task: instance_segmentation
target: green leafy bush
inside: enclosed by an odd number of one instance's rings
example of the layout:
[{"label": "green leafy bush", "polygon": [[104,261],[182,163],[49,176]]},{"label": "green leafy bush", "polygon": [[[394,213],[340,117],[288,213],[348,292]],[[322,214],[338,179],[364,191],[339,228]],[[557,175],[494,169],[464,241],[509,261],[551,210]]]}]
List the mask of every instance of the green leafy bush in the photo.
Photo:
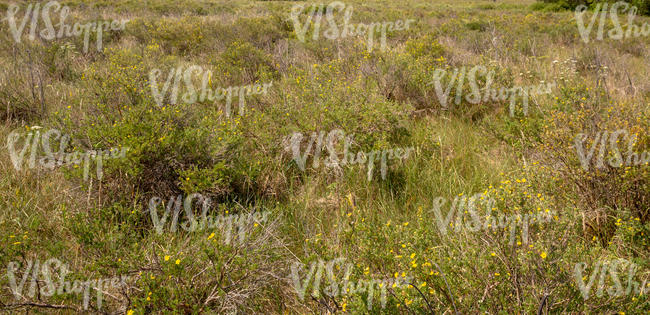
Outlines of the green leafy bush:
[{"label": "green leafy bush", "polygon": [[[592,7],[598,3],[613,3],[618,1],[612,0],[538,0],[542,2],[534,4],[530,7],[534,10],[550,11],[569,10],[574,10],[577,6],[582,5],[586,5]],[[638,14],[645,15],[650,15],[650,0],[631,0],[629,1],[624,1],[632,5],[637,7],[639,11]],[[542,5],[541,3],[545,3],[547,5]]]}]

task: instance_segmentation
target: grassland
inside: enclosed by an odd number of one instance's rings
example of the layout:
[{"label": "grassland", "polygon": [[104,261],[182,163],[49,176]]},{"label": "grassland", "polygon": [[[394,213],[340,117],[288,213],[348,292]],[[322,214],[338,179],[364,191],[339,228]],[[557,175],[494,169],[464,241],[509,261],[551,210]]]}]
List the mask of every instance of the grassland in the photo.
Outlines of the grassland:
[{"label": "grassland", "polygon": [[[646,314],[650,309],[648,294],[596,295],[596,286],[585,300],[575,279],[575,265],[584,262],[590,276],[597,262],[623,260],[637,265],[636,281],[641,285],[649,275],[650,192],[648,163],[584,171],[574,145],[576,134],[584,133],[592,140],[598,131],[624,129],[637,136],[634,152],[650,151],[650,56],[648,52],[649,37],[582,42],[573,11],[540,10],[534,1],[405,0],[345,1],[354,8],[351,23],[415,19],[408,30],[388,32],[386,49],[369,49],[360,38],[298,40],[290,15],[292,6],[303,2],[273,1],[144,0],[66,1],[73,22],[128,19],[123,30],[104,33],[102,49],[83,52],[83,37],[42,40],[14,40],[4,20],[0,34],[0,138],[54,129],[71,136],[69,152],[129,147],[125,157],[104,161],[101,180],[93,168],[85,181],[82,166],[15,168],[8,149],[0,151],[0,310],[10,313],[84,313],[81,294],[14,296],[4,265],[56,258],[68,265],[70,279],[93,279],[129,275],[126,286],[105,291],[101,310],[92,298],[88,312],[118,314],[310,314],[314,313],[429,314],[559,314]],[[246,214],[262,208],[270,213],[267,221],[256,225],[243,242],[228,242],[223,231],[208,229],[157,233],[148,209],[151,197],[159,197],[167,205],[170,197],[195,193],[211,197],[214,215]],[[210,101],[156,105],[149,72],[193,65],[212,71],[211,88],[273,82],[267,93],[246,98],[246,112],[226,117],[223,103]],[[383,180],[378,167],[370,181],[365,166],[312,167],[313,155],[302,172],[287,147],[287,137],[296,132],[308,135],[337,129],[354,136],[354,152],[414,147],[408,158],[390,162]],[[508,102],[492,101],[442,106],[430,81],[438,69],[470,68],[479,65],[495,72],[494,85],[509,87],[555,83],[551,93],[531,97],[527,116],[519,106],[511,117]],[[310,263],[341,258],[352,265],[351,279],[409,278],[410,285],[389,289],[383,308],[377,290],[370,310],[368,292],[330,297],[309,286],[304,301],[299,298],[291,274],[293,265]],[[440,196],[448,202],[440,208],[446,216],[454,199],[479,193],[496,200],[493,217],[545,213],[553,214],[548,222],[530,225],[526,240],[518,229],[513,243],[508,228],[455,229],[460,221],[451,221],[447,233],[442,233],[433,207]],[[3,16],[12,2],[0,0]],[[635,23],[650,23],[650,18],[638,16]],[[618,269],[627,286],[627,268]],[[607,288],[615,285],[608,275]]]}]

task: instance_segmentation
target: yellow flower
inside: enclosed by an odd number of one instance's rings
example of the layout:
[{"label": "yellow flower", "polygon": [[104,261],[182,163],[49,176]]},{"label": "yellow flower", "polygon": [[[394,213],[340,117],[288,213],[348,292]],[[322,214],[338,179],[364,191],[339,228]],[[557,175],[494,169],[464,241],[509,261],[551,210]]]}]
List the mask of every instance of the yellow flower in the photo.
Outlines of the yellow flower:
[{"label": "yellow flower", "polygon": [[180,263],[180,259],[177,259],[175,262],[176,265],[179,265]]},{"label": "yellow flower", "polygon": [[128,310],[126,314],[127,315],[133,315],[134,313],[134,311],[132,310]]},{"label": "yellow flower", "polygon": [[215,233],[211,233],[208,237],[207,239],[209,240],[213,238],[215,235]]},{"label": "yellow flower", "polygon": [[540,255],[542,259],[545,259],[547,256],[546,252],[542,252]]},{"label": "yellow flower", "polygon": [[496,253],[492,252],[491,255],[492,256],[494,256],[492,257],[496,256]]},{"label": "yellow flower", "polygon": [[165,256],[164,257],[164,261],[167,261],[171,258],[169,257],[171,256],[167,255]]}]

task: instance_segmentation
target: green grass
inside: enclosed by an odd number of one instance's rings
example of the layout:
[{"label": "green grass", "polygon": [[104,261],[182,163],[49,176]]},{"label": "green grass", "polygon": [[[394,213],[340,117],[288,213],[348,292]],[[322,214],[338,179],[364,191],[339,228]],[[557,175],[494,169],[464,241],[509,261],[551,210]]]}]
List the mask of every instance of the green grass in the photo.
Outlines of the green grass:
[{"label": "green grass", "polygon": [[[647,295],[610,298],[607,293],[584,300],[574,277],[575,264],[624,259],[638,264],[637,282],[648,279],[649,165],[583,172],[573,144],[576,133],[587,133],[592,140],[597,131],[624,129],[639,135],[635,152],[650,151],[647,37],[582,42],[572,13],[530,1],[383,1],[345,1],[354,8],[350,24],[416,19],[409,30],[389,32],[386,51],[368,49],[361,38],[323,39],[299,41],[289,17],[294,1],[82,1],[64,1],[71,9],[70,21],[130,19],[123,31],[105,34],[102,51],[83,52],[83,38],[15,42],[5,26],[0,33],[0,139],[13,132],[57,129],[72,136],[68,151],[128,147],[126,158],[105,160],[102,180],[94,174],[85,182],[82,168],[64,166],[53,169],[14,169],[7,149],[0,151],[0,264],[59,258],[71,271],[71,280],[131,276],[124,290],[110,289],[105,293],[101,311],[124,314],[186,314],[215,313],[314,314],[330,312],[361,314],[480,313],[536,313],[546,295],[542,313],[646,313],[650,308]],[[226,243],[224,231],[205,230],[157,233],[147,208],[151,197],[169,198],[199,193],[212,199],[211,215],[245,214],[261,208],[271,212],[268,223],[257,225],[244,243]],[[542,81],[557,83],[551,94],[532,97],[529,115],[509,115],[508,102],[462,103],[443,109],[430,82],[436,69],[472,68],[478,64],[495,71],[494,86],[537,85]],[[149,72],[160,68],[162,81],[173,67],[196,65],[213,72],[211,88],[274,82],[268,93],[247,97],[244,115],[224,116],[224,101],[157,106],[150,88]],[[354,137],[352,152],[414,147],[413,154],[401,161],[391,159],[384,180],[376,163],[372,181],[367,180],[367,166],[324,167],[324,149],[320,166],[299,170],[287,145],[287,137],[297,131],[306,136],[338,129]],[[300,301],[290,276],[292,265],[340,258],[352,264],[351,280],[395,278],[395,273],[411,277],[413,286],[390,290],[383,309],[376,290],[372,310],[367,310],[368,293],[329,297],[322,294]],[[442,215],[447,215],[454,198],[485,193],[496,200],[494,216],[531,214],[548,209],[554,215],[549,223],[531,225],[527,244],[518,229],[513,245],[507,228],[453,231],[444,235],[439,231],[432,205],[439,196],[446,200]],[[75,313],[83,309],[82,294],[31,297],[15,299],[4,268],[0,277],[0,309],[10,312]],[[634,23],[650,23],[650,18],[638,16]],[[91,299],[90,311],[98,313],[96,300]],[[0,13],[12,2],[0,0]],[[627,281],[627,268],[618,275]]]}]

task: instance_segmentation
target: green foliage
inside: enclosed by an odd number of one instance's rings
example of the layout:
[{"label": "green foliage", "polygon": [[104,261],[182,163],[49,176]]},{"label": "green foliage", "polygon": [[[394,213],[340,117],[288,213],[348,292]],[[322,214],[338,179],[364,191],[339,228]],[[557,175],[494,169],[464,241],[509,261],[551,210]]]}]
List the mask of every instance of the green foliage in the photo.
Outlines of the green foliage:
[{"label": "green foliage", "polygon": [[[585,5],[593,8],[593,6],[599,3],[608,3],[612,4],[618,1],[612,0],[537,0],[542,2],[535,3],[530,8],[534,10],[549,11],[556,12],[562,10],[574,10],[577,6],[581,5]],[[636,6],[639,10],[638,14],[643,15],[650,15],[650,0],[631,0],[626,2],[632,6]]]},{"label": "green foliage", "polygon": [[[384,50],[377,35],[370,50],[363,36],[329,39],[321,36],[329,21],[321,19],[320,37],[314,41],[312,25],[305,35],[306,42],[297,41],[294,23],[288,17],[294,4],[309,6],[310,2],[258,1],[150,0],[146,1],[68,0],[74,22],[131,17],[124,31],[104,34],[104,50],[83,53],[81,37],[29,41],[29,23],[20,45],[13,40],[10,30],[0,35],[0,97],[1,139],[13,131],[55,128],[72,137],[66,153],[127,148],[125,157],[103,160],[103,177],[97,175],[98,161],[92,160],[88,180],[80,166],[15,170],[6,149],[0,156],[0,242],[0,268],[12,261],[57,258],[71,265],[70,280],[129,275],[127,289],[106,291],[102,312],[134,314],[266,313],[273,314],[346,313],[358,314],[537,313],[544,296],[549,297],[542,313],[608,313],[644,311],[649,307],[647,296],[599,297],[582,298],[573,273],[576,263],[624,258],[648,269],[648,165],[640,165],[583,170],[574,143],[577,133],[588,134],[587,148],[598,131],[623,129],[638,136],[634,151],[650,151],[646,39],[582,42],[571,11],[581,2],[570,0],[536,2],[506,1],[351,1],[345,5],[353,8],[349,24],[414,19],[409,30],[388,32]],[[408,288],[390,288],[384,309],[375,293],[372,310],[367,310],[368,292],[298,299],[290,274],[292,265],[339,257],[352,264],[352,278],[362,280],[411,277]],[[151,70],[159,69],[158,90],[172,70],[196,65],[212,73],[207,86],[212,89],[270,83],[267,93],[247,96],[240,114],[238,96],[232,99],[233,112],[227,117],[225,100],[172,103],[168,93],[160,106],[152,94]],[[437,71],[446,70],[441,86],[448,87],[455,69],[468,71],[477,65],[495,73],[491,85],[495,89],[555,82],[550,94],[530,96],[528,113],[524,115],[519,98],[511,118],[508,101],[483,100],[477,104],[468,102],[469,82],[451,88],[445,109],[432,81]],[[384,178],[376,161],[370,182],[367,165],[326,165],[328,142],[306,153],[311,136],[338,129],[350,138],[350,152],[413,148],[408,158],[388,160]],[[204,210],[198,200],[176,214],[180,227],[172,231],[173,212],[162,227],[148,207],[155,196],[161,199],[157,215],[174,207],[173,199],[198,193],[211,199],[206,215],[231,219],[268,210],[271,219],[228,231],[227,225],[187,229],[188,219]],[[473,231],[466,228],[474,219],[460,210],[443,233],[432,204],[440,197],[447,199],[441,215],[450,214],[453,200],[480,192],[496,200],[493,209],[477,209],[488,225]],[[28,302],[70,306],[64,312],[81,311],[82,300],[75,293],[15,300],[7,277],[0,277],[0,306],[12,312],[45,312]],[[519,225],[514,233],[490,219],[547,212],[550,222],[529,225],[527,240]],[[305,171],[298,167],[287,140],[296,131],[304,136],[300,149],[307,159]],[[484,96],[486,92],[486,77],[480,74],[476,83]],[[233,241],[233,232],[247,232],[244,242]],[[635,1],[641,12],[647,13],[647,1]],[[332,148],[342,154],[345,143],[338,140]],[[321,149],[320,165],[314,167],[315,149]],[[344,12],[337,12],[336,22],[344,23]],[[199,88],[202,74],[191,78]],[[179,96],[189,90],[181,81]],[[605,162],[615,154],[606,150]],[[307,7],[299,21],[306,21]]]}]

